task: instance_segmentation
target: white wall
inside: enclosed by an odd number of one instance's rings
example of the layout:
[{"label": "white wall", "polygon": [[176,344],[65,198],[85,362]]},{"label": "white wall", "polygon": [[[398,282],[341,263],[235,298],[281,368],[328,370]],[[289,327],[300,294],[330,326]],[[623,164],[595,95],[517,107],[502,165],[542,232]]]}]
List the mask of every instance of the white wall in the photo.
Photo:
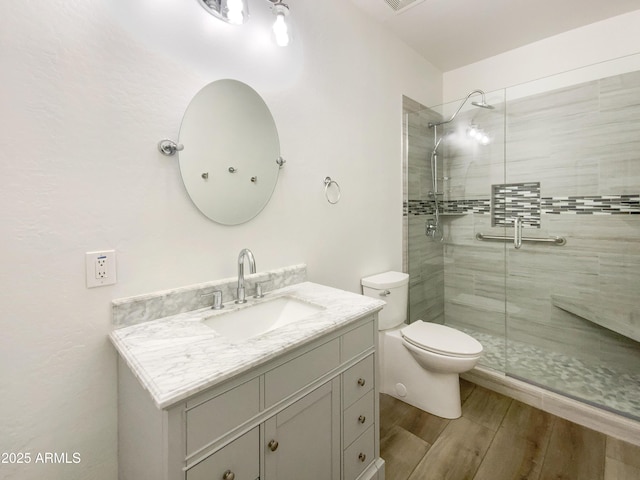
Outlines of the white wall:
[{"label": "white wall", "polygon": [[[311,280],[358,292],[360,276],[401,267],[401,96],[405,94],[427,105],[441,102],[441,73],[402,44],[382,32],[347,1],[290,2],[297,40],[289,49],[277,49],[264,37],[272,20],[265,0],[251,0],[252,20],[243,27],[228,26],[204,12],[196,0],[76,0],[28,1],[0,3],[0,105],[2,138],[0,184],[1,245],[0,296],[2,308],[0,338],[0,452],[30,452],[31,465],[0,464],[1,479],[116,479],[116,357],[108,341],[111,299],[236,275],[236,256],[242,247],[252,248],[260,271],[306,261]],[[159,155],[155,146],[162,137],[177,138],[183,112],[194,94],[204,85],[221,77],[243,80],[263,95],[278,125],[283,155],[287,160],[271,202],[257,218],[242,226],[224,227],[205,218],[192,205],[182,184],[176,159]],[[84,252],[112,248],[117,251],[118,285],[86,290]],[[78,465],[34,464],[36,454],[47,452],[81,453]],[[329,175],[342,185],[342,201],[330,206],[323,197],[323,178]]]},{"label": "white wall", "polygon": [[[443,73],[443,101],[448,102],[465,97],[468,92],[479,88],[488,92],[517,85],[564,72],[626,56],[640,53],[640,10],[618,16],[536,42],[461,68]],[[611,75],[621,73],[617,70],[612,70]],[[576,83],[582,80],[576,77]],[[588,77],[582,81],[592,80]]]}]

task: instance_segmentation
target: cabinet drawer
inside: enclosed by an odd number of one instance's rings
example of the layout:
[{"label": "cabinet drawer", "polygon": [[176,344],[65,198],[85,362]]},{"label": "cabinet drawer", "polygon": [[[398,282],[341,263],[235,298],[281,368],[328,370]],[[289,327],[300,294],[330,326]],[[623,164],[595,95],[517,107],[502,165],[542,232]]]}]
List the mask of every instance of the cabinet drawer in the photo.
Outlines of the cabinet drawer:
[{"label": "cabinet drawer", "polygon": [[265,408],[269,407],[299,390],[340,365],[340,339],[337,338],[270,371],[265,374]]},{"label": "cabinet drawer", "polygon": [[344,480],[355,480],[374,459],[374,427],[371,427],[344,451]]},{"label": "cabinet drawer", "polygon": [[235,480],[256,480],[259,476],[259,427],[256,427],[214,454],[210,456],[187,471],[186,480],[223,480],[226,471],[233,472]]},{"label": "cabinet drawer", "polygon": [[374,323],[371,321],[344,334],[342,338],[342,363],[354,357],[364,351],[374,346],[375,340]]},{"label": "cabinet drawer", "polygon": [[374,422],[374,391],[370,390],[367,394],[344,411],[343,416],[344,440],[344,445],[348,446],[358,437],[366,431]]},{"label": "cabinet drawer", "polygon": [[193,453],[259,413],[259,379],[256,378],[237,387],[187,411],[186,416],[186,430],[187,456]]},{"label": "cabinet drawer", "polygon": [[370,355],[353,366],[343,373],[343,397],[345,409],[348,407],[372,389],[374,385],[374,356]]}]

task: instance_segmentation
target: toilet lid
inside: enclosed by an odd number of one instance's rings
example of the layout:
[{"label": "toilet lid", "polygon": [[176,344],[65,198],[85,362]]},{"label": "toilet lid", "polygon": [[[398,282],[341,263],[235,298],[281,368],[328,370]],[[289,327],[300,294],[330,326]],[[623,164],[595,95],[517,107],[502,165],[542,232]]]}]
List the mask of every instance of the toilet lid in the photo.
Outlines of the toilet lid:
[{"label": "toilet lid", "polygon": [[472,337],[463,332],[457,330],[443,325],[418,320],[401,329],[401,334],[406,340],[415,345],[426,350],[445,355],[460,357],[469,357],[479,355],[483,350],[482,345]]}]

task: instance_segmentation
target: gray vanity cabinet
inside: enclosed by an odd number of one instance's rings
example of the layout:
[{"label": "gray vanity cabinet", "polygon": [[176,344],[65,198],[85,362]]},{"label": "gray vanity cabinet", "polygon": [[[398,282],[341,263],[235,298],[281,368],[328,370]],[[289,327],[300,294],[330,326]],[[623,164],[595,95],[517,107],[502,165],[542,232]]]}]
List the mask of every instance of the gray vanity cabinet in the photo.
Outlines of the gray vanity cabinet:
[{"label": "gray vanity cabinet", "polygon": [[157,408],[123,362],[119,362],[119,480],[125,480],[375,480],[384,480],[384,463],[379,457],[378,410],[375,364],[377,329],[375,316],[367,316],[292,351],[276,357],[249,371],[163,410]]}]

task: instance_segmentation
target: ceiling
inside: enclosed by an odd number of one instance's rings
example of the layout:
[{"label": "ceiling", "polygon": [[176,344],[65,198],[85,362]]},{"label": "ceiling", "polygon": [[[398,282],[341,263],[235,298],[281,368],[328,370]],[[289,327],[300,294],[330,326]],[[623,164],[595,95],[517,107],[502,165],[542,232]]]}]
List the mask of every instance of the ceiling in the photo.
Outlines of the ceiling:
[{"label": "ceiling", "polygon": [[640,9],[640,0],[394,0],[350,0],[357,6],[375,18],[439,69],[444,72],[577,28],[628,12]]}]

